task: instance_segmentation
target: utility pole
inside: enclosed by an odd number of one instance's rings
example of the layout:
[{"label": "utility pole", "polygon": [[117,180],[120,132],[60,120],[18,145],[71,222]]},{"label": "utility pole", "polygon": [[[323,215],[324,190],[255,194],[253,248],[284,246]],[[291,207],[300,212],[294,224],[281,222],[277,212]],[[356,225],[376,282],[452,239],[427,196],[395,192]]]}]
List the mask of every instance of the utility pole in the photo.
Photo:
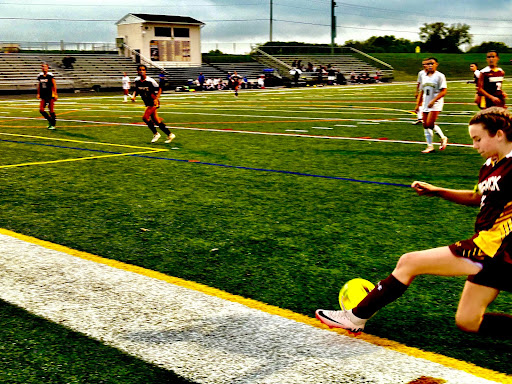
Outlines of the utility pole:
[{"label": "utility pole", "polygon": [[336,33],[336,21],[335,10],[336,4],[335,0],[331,0],[331,54],[335,53],[334,52]]},{"label": "utility pole", "polygon": [[272,42],[273,40],[273,0],[270,0],[270,32],[269,41]]}]

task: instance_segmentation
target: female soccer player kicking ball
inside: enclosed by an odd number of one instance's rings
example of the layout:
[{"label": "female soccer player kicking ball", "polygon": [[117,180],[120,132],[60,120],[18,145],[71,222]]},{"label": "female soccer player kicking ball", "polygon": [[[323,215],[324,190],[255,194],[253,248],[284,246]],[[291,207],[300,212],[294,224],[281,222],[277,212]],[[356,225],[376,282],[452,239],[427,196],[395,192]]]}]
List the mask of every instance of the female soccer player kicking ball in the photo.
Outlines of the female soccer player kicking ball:
[{"label": "female soccer player kicking ball", "polygon": [[476,113],[469,123],[469,133],[473,141],[473,147],[487,160],[480,170],[478,185],[474,190],[455,190],[438,187],[424,182],[415,181],[412,186],[419,195],[436,196],[460,204],[471,206],[480,206],[475,225],[475,235],[470,239],[457,242],[448,246],[404,254],[399,260],[391,275],[381,281],[353,310],[316,310],[316,317],[322,322],[330,327],[343,328],[353,332],[359,332],[364,329],[366,321],[381,308],[399,298],[417,276],[425,274],[445,276],[468,276],[461,296],[456,315],[456,324],[461,330],[506,339],[512,338],[512,315],[485,312],[488,306],[497,296],[501,290],[512,292],[512,116],[505,108],[493,107]]}]

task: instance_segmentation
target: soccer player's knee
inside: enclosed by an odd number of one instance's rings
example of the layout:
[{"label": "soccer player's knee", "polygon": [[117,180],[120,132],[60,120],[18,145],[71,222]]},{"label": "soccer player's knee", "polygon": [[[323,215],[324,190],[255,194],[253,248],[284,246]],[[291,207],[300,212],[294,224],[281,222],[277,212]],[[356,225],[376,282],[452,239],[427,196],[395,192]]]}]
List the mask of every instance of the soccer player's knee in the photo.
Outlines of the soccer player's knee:
[{"label": "soccer player's knee", "polygon": [[148,124],[150,120],[151,119],[149,119],[145,116],[143,116],[142,119],[144,123]]},{"label": "soccer player's knee", "polygon": [[407,253],[402,255],[398,261],[397,266],[397,268],[402,268],[409,267],[412,265],[413,265],[415,257],[415,252],[410,252],[412,253]]}]

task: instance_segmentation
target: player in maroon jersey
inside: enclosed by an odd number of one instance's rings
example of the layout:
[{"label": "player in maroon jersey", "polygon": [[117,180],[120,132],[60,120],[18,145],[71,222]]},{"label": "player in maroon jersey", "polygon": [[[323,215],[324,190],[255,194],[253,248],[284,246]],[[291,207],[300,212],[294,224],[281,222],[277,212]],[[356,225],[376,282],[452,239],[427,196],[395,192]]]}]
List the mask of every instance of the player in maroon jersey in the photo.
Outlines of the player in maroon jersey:
[{"label": "player in maroon jersey", "polygon": [[[42,72],[39,74],[37,79],[38,83],[37,88],[37,98],[40,99],[39,111],[47,120],[49,124],[47,128],[51,130],[55,129],[56,121],[56,115],[54,109],[54,104],[58,97],[57,92],[57,87],[55,79],[53,75],[49,70],[48,64],[44,63],[40,65]],[[48,104],[49,114],[44,110]]]},{"label": "player in maroon jersey", "polygon": [[444,276],[469,276],[465,284],[456,314],[456,324],[463,331],[493,336],[506,339],[512,339],[512,315],[484,312],[502,290],[512,292],[512,114],[500,107],[491,107],[476,114],[469,123],[469,133],[473,141],[473,147],[487,160],[480,170],[478,184],[474,190],[458,190],[442,188],[423,182],[416,181],[411,185],[419,195],[436,196],[459,204],[471,206],[480,206],[475,225],[475,234],[471,239],[460,241],[448,246],[404,254],[399,260],[393,272],[383,280],[352,310],[328,311],[320,309],[316,311],[316,317],[330,327],[343,328],[353,332],[359,332],[364,329],[365,323],[381,308],[399,298],[417,276],[426,274]]},{"label": "player in maroon jersey", "polygon": [[504,79],[505,73],[498,65],[499,59],[499,54],[495,51],[492,50],[487,53],[486,58],[488,65],[480,71],[480,75],[478,79],[477,92],[481,96],[479,107],[483,109],[493,106],[505,107],[505,99],[507,95],[502,89],[502,84]]},{"label": "player in maroon jersey", "polygon": [[159,98],[162,92],[162,89],[154,79],[146,75],[147,69],[145,65],[141,64],[137,68],[138,77],[134,81],[135,90],[131,98],[134,102],[138,93],[145,104],[146,109],[142,119],[147,125],[153,133],[153,137],[150,143],[154,143],[161,137],[156,128],[155,123],[167,136],[165,143],[169,143],[176,137],[165,125],[162,119],[158,115],[157,110],[159,107]]}]

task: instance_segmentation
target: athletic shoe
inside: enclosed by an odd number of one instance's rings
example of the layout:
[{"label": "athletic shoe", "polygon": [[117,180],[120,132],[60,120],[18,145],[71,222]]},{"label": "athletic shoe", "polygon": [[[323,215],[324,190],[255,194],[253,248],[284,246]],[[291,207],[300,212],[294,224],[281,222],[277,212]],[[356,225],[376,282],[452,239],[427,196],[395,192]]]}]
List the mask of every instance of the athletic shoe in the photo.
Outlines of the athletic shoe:
[{"label": "athletic shoe", "polygon": [[165,143],[169,143],[176,137],[173,133],[170,133],[170,135],[168,137],[166,141],[165,139]]},{"label": "athletic shoe", "polygon": [[420,119],[417,120],[411,124],[416,125],[422,124],[422,120]]},{"label": "athletic shoe", "polygon": [[420,152],[425,153],[431,153],[435,151],[434,147],[432,146],[434,145],[430,145],[424,150]]},{"label": "athletic shoe", "polygon": [[47,128],[47,129],[51,130],[55,130],[56,128],[50,124]]},{"label": "athletic shoe", "polygon": [[364,328],[367,319],[353,319],[356,317],[350,311],[340,310],[339,311],[318,309],[315,314],[316,318],[331,328],[342,328],[354,333],[360,333]]},{"label": "athletic shoe", "polygon": [[160,133],[156,132],[158,133],[154,134],[153,139],[152,138],[151,143],[156,143],[154,142],[158,141],[161,136]]},{"label": "athletic shoe", "polygon": [[448,141],[448,139],[449,138],[446,137],[442,138],[442,143],[439,149],[442,151],[442,150],[446,149]]}]

